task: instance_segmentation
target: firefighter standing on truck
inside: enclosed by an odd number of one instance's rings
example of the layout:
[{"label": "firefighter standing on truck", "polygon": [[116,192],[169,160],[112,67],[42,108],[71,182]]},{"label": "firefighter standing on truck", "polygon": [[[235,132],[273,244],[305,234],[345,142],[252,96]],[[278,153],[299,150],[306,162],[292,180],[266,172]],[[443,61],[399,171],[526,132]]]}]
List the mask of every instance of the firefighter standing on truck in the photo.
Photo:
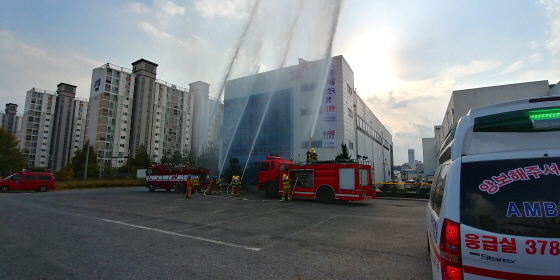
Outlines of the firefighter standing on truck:
[{"label": "firefighter standing on truck", "polygon": [[191,177],[191,175],[187,175],[187,178],[185,183],[186,185],[186,198],[192,198],[192,191],[193,185]]},{"label": "firefighter standing on truck", "polygon": [[232,188],[231,197],[239,197],[241,196],[240,192],[242,185],[241,181],[239,176],[233,176],[232,179],[232,184],[231,182]]},{"label": "firefighter standing on truck", "polygon": [[317,153],[316,153],[314,148],[310,148],[308,152],[306,153],[307,159],[307,164],[311,164],[316,162],[318,158],[318,157]]},{"label": "firefighter standing on truck", "polygon": [[282,201],[290,201],[292,196],[291,193],[291,186],[288,175],[286,174],[284,174],[282,178],[283,188],[283,194],[281,200]]}]

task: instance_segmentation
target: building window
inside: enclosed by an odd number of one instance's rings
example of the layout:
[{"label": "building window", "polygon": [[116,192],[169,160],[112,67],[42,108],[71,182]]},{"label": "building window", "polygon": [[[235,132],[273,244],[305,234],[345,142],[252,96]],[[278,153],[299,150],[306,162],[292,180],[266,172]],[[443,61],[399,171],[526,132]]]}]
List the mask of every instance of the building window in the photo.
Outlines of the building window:
[{"label": "building window", "polygon": [[349,149],[352,150],[354,149],[354,143],[350,141],[349,144]]}]

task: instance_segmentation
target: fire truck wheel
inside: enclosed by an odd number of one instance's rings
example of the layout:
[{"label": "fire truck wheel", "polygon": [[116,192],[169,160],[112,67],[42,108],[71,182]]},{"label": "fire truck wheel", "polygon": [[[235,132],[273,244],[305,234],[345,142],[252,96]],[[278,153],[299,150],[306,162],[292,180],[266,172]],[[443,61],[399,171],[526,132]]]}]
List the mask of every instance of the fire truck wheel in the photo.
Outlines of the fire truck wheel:
[{"label": "fire truck wheel", "polygon": [[270,199],[277,199],[279,198],[277,186],[275,183],[271,182],[267,182],[264,187],[266,197]]},{"label": "fire truck wheel", "polygon": [[155,187],[154,189],[153,185],[149,185],[148,189],[150,193],[151,192],[154,192],[155,191]]},{"label": "fire truck wheel", "polygon": [[324,186],[319,189],[317,193],[317,197],[318,197],[320,202],[323,203],[327,204],[331,204],[335,202],[335,195],[332,189],[329,187]]},{"label": "fire truck wheel", "polygon": [[169,188],[167,188],[166,191],[167,192],[171,191],[171,189]]},{"label": "fire truck wheel", "polygon": [[175,193],[181,193],[181,189],[179,185],[176,185],[174,189],[175,191]]}]

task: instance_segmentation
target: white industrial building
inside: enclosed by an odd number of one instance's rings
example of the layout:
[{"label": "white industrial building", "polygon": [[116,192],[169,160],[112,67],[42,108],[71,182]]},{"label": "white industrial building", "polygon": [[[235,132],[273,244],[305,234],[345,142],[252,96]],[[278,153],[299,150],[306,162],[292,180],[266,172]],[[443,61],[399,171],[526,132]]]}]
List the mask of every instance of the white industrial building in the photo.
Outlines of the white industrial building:
[{"label": "white industrial building", "polygon": [[393,155],[392,137],[389,132],[355,91],[353,71],[343,56],[338,56],[326,61],[306,61],[301,58],[299,64],[279,69],[227,81],[224,96],[224,111],[223,150],[226,161],[232,158],[238,158],[241,164],[247,165],[244,177],[255,176],[258,163],[271,153],[298,161],[305,161],[308,148],[314,148],[319,156],[319,160],[333,160],[341,151],[341,144],[346,144],[352,158],[373,163],[376,182],[390,181],[392,177]]},{"label": "white industrial building", "polygon": [[473,108],[498,103],[515,100],[534,97],[550,95],[560,95],[560,86],[556,85],[553,89],[547,80],[538,81],[497,86],[460,90],[453,91],[452,93],[441,125],[434,126],[434,138],[422,138],[422,142],[424,163],[424,172],[425,176],[433,176],[438,165],[437,160],[437,154],[445,137],[454,123],[458,122],[461,117],[465,115]]}]

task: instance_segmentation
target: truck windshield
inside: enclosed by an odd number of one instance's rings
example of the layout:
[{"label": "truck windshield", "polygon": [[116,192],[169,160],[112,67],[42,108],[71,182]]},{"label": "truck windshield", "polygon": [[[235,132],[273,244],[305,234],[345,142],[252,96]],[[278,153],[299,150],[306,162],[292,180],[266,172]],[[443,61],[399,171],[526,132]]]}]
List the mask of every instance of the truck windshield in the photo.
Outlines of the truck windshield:
[{"label": "truck windshield", "polygon": [[269,169],[269,162],[261,162],[260,169],[260,171],[268,171]]},{"label": "truck windshield", "polygon": [[461,199],[460,203],[461,217],[461,223],[479,229],[497,233],[521,236],[556,238],[560,238],[560,169],[560,157],[545,157],[541,158],[533,158],[471,162],[463,163],[461,170]]}]

